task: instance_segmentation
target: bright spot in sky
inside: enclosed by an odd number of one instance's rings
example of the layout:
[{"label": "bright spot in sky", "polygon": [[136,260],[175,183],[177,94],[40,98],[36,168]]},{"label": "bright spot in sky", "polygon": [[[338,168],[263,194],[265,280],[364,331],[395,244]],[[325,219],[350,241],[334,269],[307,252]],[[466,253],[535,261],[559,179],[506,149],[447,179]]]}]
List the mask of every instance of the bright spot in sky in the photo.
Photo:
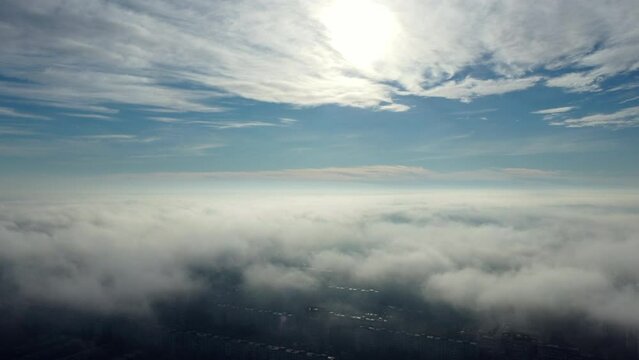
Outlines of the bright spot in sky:
[{"label": "bright spot in sky", "polygon": [[389,47],[399,28],[398,24],[392,12],[386,7],[371,0],[336,0],[321,13],[321,20],[328,30],[332,47],[340,53],[345,60],[360,68],[369,68],[377,62],[383,59]]}]

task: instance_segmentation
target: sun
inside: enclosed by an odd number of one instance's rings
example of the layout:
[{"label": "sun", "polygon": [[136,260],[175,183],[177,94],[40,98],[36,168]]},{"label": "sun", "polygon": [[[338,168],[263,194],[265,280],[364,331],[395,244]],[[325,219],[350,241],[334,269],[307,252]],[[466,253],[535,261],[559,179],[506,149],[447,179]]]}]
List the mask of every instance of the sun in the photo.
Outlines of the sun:
[{"label": "sun", "polygon": [[347,61],[358,68],[370,68],[385,57],[392,42],[398,31],[399,26],[393,14],[387,7],[372,0],[335,0],[321,12],[321,20],[327,31],[330,39],[330,45]]}]

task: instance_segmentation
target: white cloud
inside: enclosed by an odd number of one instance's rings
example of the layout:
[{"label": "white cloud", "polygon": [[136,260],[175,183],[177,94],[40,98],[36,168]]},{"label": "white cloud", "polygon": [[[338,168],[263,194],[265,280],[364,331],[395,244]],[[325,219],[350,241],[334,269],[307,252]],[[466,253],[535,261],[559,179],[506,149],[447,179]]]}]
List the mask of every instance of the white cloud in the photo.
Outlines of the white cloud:
[{"label": "white cloud", "polygon": [[219,129],[237,129],[259,127],[272,127],[280,126],[282,125],[263,121],[226,121],[224,122],[211,122],[209,126]]},{"label": "white cloud", "polygon": [[624,128],[635,127],[639,127],[639,107],[629,107],[613,113],[602,113],[590,115],[578,118],[572,118],[554,121],[550,123],[551,125],[568,127],[571,128],[596,127]]},{"label": "white cloud", "polygon": [[[4,76],[25,81],[0,81],[0,93],[58,106],[75,107],[107,107],[111,104],[128,104],[173,111],[222,111],[215,101],[222,96],[234,95],[256,100],[306,106],[330,104],[395,111],[407,110],[405,106],[394,102],[400,94],[444,97],[464,100],[528,88],[538,81],[537,70],[567,70],[571,73],[547,79],[546,84],[576,91],[597,91],[602,79],[637,69],[639,65],[638,29],[635,23],[639,10],[634,0],[617,0],[612,4],[572,0],[560,2],[545,0],[532,3],[489,0],[481,2],[460,0],[439,4],[414,0],[399,2],[379,1],[380,6],[385,6],[398,26],[388,46],[375,62],[364,67],[355,66],[347,54],[339,52],[320,18],[330,0],[313,2],[244,0],[229,2],[191,0],[179,4],[165,0],[151,2],[125,1],[115,2],[67,0],[28,1],[8,0],[3,3],[0,59]],[[496,79],[475,80],[477,67],[490,76]],[[466,73],[472,75],[461,82],[449,81]],[[368,16],[364,8],[359,16]]]},{"label": "white cloud", "polygon": [[632,97],[619,102],[621,104],[623,104],[628,102],[632,102],[638,100],[639,100],[639,96],[634,96],[636,97]]},{"label": "white cloud", "polygon": [[64,113],[64,115],[74,117],[90,119],[103,120],[111,120],[114,119],[110,116],[108,116],[100,114],[78,113]]},{"label": "white cloud", "polygon": [[533,77],[513,79],[495,79],[481,80],[468,77],[460,81],[449,81],[437,86],[424,91],[423,95],[435,97],[441,97],[451,99],[458,99],[464,102],[468,102],[477,97],[489,95],[503,94],[510,92],[523,90],[534,86],[542,77]]},{"label": "white cloud", "polygon": [[99,135],[90,135],[82,136],[80,137],[84,139],[95,140],[131,140],[136,138],[136,136],[135,135],[123,134],[101,134]]},{"label": "white cloud", "polygon": [[636,215],[639,204],[638,194],[602,192],[522,192],[481,190],[395,193],[364,193],[337,195],[267,194],[220,195],[194,198],[145,198],[108,196],[103,199],[38,202],[0,202],[0,261],[3,265],[2,282],[10,282],[16,291],[0,294],[0,300],[38,302],[101,312],[149,311],[153,301],[163,296],[204,291],[207,285],[191,270],[205,263],[208,268],[239,272],[238,285],[257,291],[302,291],[311,296],[321,296],[327,275],[330,280],[360,288],[374,288],[389,296],[401,290],[404,296],[414,296],[426,303],[442,303],[471,312],[483,319],[497,319],[511,323],[525,318],[554,317],[565,320],[571,317],[583,327],[583,320],[639,328],[639,268],[635,257],[639,249],[636,235],[639,231]]},{"label": "white cloud", "polygon": [[599,84],[604,78],[592,72],[587,72],[583,73],[570,73],[546,80],[546,85],[552,87],[558,87],[565,88],[572,92],[591,92],[600,90],[600,86]]},{"label": "white cloud", "polygon": [[607,90],[607,92],[623,91],[635,89],[639,87],[639,83],[635,82],[630,82],[617,86],[616,86]]},{"label": "white cloud", "polygon": [[532,112],[533,114],[552,115],[559,114],[571,111],[572,110],[576,108],[573,106],[568,106],[566,107],[562,107],[545,109]]},{"label": "white cloud", "polygon": [[[42,72],[34,71],[27,74],[18,75],[35,83],[29,84],[0,81],[0,93],[31,99],[63,107],[71,107],[90,108],[97,104],[107,104],[112,103],[134,105],[141,105],[153,107],[175,109],[182,111],[213,112],[221,111],[220,107],[205,105],[200,102],[216,96],[214,92],[197,91],[175,88],[158,84],[159,79],[150,78],[135,74],[123,75],[116,73],[108,73],[120,71],[115,63],[111,69],[104,69],[100,72],[93,71],[91,64],[86,64],[82,67],[74,70],[64,68],[48,67]],[[140,70],[128,70],[132,73]]]},{"label": "white cloud", "polygon": [[222,130],[229,129],[243,129],[248,128],[271,127],[288,127],[294,125],[297,121],[296,119],[288,118],[281,118],[276,121],[237,120],[216,121],[206,120],[188,120],[171,117],[158,117],[154,116],[152,117],[148,117],[148,119],[158,122],[173,124],[184,124],[193,125],[195,124]]},{"label": "white cloud", "polygon": [[157,178],[189,178],[196,179],[200,178],[221,179],[229,178],[250,179],[270,179],[293,180],[334,181],[373,180],[386,180],[411,179],[426,178],[435,173],[421,167],[415,167],[396,165],[374,165],[372,166],[349,167],[310,168],[300,169],[271,170],[259,171],[244,171],[230,172],[226,171],[208,172],[184,172],[122,175],[124,176],[143,177],[151,176]]},{"label": "white cloud", "polygon": [[171,117],[159,117],[156,116],[152,117],[148,117],[148,119],[158,122],[165,123],[178,123],[185,122],[183,121],[185,120]]},{"label": "white cloud", "polygon": [[157,137],[140,137],[136,135],[126,134],[100,134],[98,135],[88,135],[80,136],[77,138],[92,141],[103,141],[126,142],[130,142],[145,143],[154,142],[160,139]]},{"label": "white cloud", "polygon": [[197,155],[204,155],[208,153],[208,151],[215,149],[221,148],[225,146],[225,144],[219,143],[207,143],[205,144],[199,144],[186,147],[187,154],[188,153],[193,153]]},{"label": "white cloud", "polygon": [[391,104],[388,104],[379,106],[379,110],[397,112],[404,112],[409,110],[410,108],[409,106],[402,104],[395,103]]},{"label": "white cloud", "polygon": [[548,170],[525,168],[482,169],[466,171],[439,172],[416,166],[391,165],[369,165],[371,166],[314,168],[289,169],[279,170],[240,171],[188,172],[167,172],[163,173],[125,174],[116,175],[117,178],[166,179],[238,179],[259,180],[316,181],[444,181],[499,181],[517,179],[547,179],[552,178],[559,180],[566,177],[563,173]]},{"label": "white cloud", "polygon": [[28,113],[17,111],[13,109],[10,108],[0,107],[0,117],[19,118],[37,119],[42,120],[46,120],[50,119],[49,117],[45,116]]},{"label": "white cloud", "polygon": [[291,118],[280,118],[280,123],[284,124],[285,125],[292,125],[298,122],[298,120]]}]

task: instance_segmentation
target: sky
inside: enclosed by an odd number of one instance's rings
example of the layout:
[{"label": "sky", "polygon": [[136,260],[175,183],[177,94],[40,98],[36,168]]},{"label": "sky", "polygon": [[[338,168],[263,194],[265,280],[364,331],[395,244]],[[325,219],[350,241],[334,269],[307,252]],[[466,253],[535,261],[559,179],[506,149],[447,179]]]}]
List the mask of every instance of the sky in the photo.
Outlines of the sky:
[{"label": "sky", "polygon": [[220,183],[289,181],[318,182],[409,183],[415,185],[484,185],[636,187],[638,174],[639,106],[639,8],[634,0],[600,1],[332,1],[250,1],[6,0],[0,12],[0,186],[8,192],[20,188],[95,186],[117,183]]},{"label": "sky", "polygon": [[481,324],[526,323],[532,319],[570,319],[578,330],[596,324],[639,330],[639,220],[639,7],[636,0],[440,1],[416,0],[215,0],[1,0],[0,19],[0,291],[0,313],[35,304],[108,314],[150,313],[159,300],[207,293],[206,273],[238,273],[237,286],[263,295],[299,293],[320,299],[326,282],[317,269],[354,288],[371,288],[427,306],[438,304],[470,315]]}]

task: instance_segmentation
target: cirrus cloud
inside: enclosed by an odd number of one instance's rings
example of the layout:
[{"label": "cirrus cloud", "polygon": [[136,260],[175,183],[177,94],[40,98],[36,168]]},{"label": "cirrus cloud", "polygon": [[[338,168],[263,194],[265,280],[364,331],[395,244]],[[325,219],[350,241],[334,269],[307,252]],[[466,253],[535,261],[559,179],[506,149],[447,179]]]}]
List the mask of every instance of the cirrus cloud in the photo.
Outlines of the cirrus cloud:
[{"label": "cirrus cloud", "polygon": [[594,114],[576,118],[571,118],[554,121],[550,123],[552,125],[573,128],[596,127],[622,128],[639,127],[639,107],[630,107],[611,113],[606,113]]},{"label": "cirrus cloud", "polygon": [[396,21],[398,28],[386,52],[371,67],[359,68],[335,48],[321,16],[329,1],[309,3],[293,1],[254,1],[216,2],[193,0],[179,4],[167,1],[132,1],[110,2],[98,0],[11,1],[5,2],[0,16],[3,66],[0,93],[56,106],[102,109],[113,104],[137,105],[161,110],[211,112],[224,110],[215,100],[228,95],[263,101],[308,106],[331,104],[403,112],[409,108],[401,102],[401,95],[435,96],[468,101],[475,97],[504,93],[529,88],[545,77],[545,84],[575,91],[597,91],[606,78],[638,69],[639,63],[638,30],[634,23],[639,11],[632,0],[616,0],[613,5],[579,1],[520,3],[501,1],[453,1],[442,4],[422,1],[380,2]]}]

